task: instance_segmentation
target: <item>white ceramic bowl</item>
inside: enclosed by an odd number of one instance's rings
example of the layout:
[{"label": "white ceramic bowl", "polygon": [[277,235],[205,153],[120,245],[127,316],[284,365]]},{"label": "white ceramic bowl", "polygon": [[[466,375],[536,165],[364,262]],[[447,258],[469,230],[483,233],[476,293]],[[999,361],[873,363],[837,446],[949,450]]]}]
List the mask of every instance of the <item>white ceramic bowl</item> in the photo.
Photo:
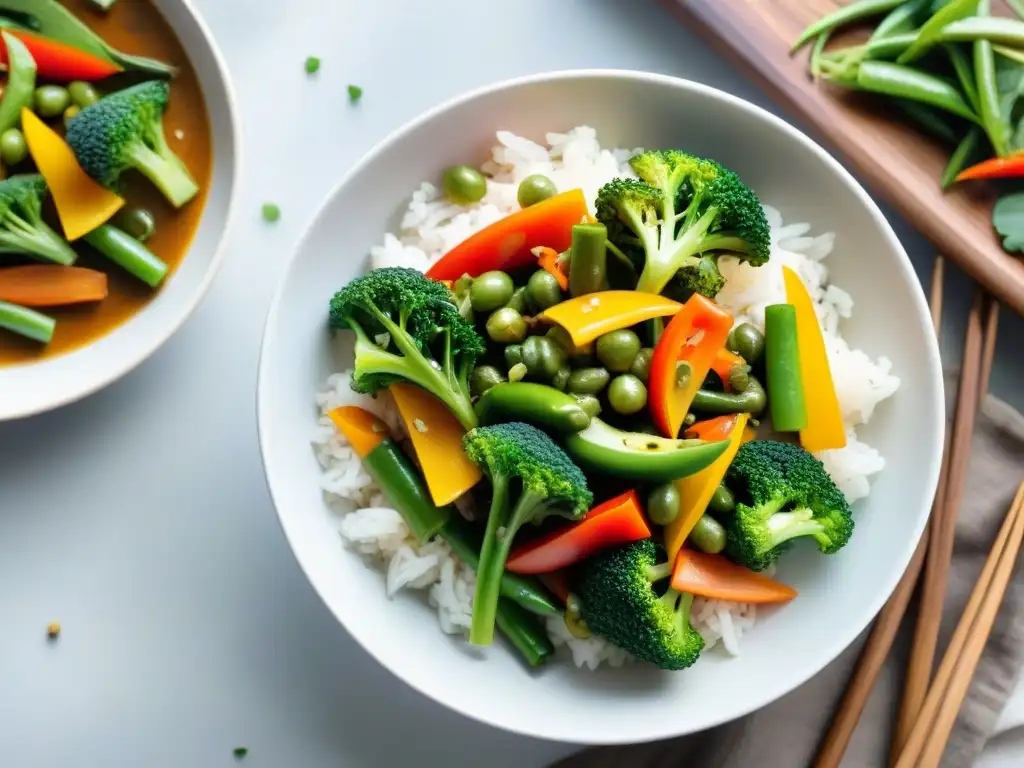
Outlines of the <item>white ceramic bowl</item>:
[{"label": "white ceramic bowl", "polygon": [[176,33],[199,77],[207,104],[213,141],[213,166],[210,188],[202,218],[188,253],[158,294],[143,309],[111,333],[71,353],[38,362],[0,368],[0,422],[30,416],[74,402],[116,381],[150,356],[185,322],[207,291],[223,259],[225,238],[233,215],[241,146],[236,105],[227,68],[208,28],[188,0],[152,0]]},{"label": "white ceramic bowl", "polygon": [[[326,202],[293,257],[276,293],[266,326],[258,382],[259,433],[268,482],[284,530],[302,568],[331,611],[372,656],[413,687],[452,709],[490,724],[535,737],[583,743],[625,743],[669,737],[705,729],[762,707],[807,680],[838,655],[874,617],[896,584],[918,540],[936,484],[943,432],[939,357],[924,298],[908,258],[879,210],[855,180],[821,148],[783,121],[737,98],[691,82],[649,74],[615,71],[552,73],[503,83],[468,94],[427,113],[384,141],[345,177]],[[498,128],[542,140],[545,132],[585,124],[595,127],[603,146],[680,147],[715,158],[736,171],[791,221],[812,221],[817,230],[837,232],[836,249],[829,262],[836,281],[850,291],[859,305],[845,338],[874,355],[889,355],[903,383],[898,394],[879,408],[864,438],[883,452],[889,467],[876,478],[871,498],[856,506],[857,533],[842,553],[828,559],[802,547],[781,562],[780,577],[800,590],[799,599],[764,618],[743,640],[739,659],[711,651],[690,671],[669,674],[641,664],[594,673],[559,662],[530,675],[513,655],[498,647],[483,660],[439,630],[433,610],[415,596],[386,600],[381,575],[343,547],[319,489],[320,471],[309,443],[317,415],[312,394],[335,366],[328,341],[326,310],[330,294],[365,268],[367,251],[393,226],[412,189],[452,163],[483,160]]]}]

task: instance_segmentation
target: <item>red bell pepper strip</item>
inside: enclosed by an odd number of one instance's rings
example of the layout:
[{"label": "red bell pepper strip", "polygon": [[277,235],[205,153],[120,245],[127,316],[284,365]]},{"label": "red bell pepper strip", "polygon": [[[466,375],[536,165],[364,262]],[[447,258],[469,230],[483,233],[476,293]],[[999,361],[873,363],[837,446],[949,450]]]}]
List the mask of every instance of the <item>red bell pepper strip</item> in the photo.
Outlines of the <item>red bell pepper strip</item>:
[{"label": "red bell pepper strip", "polygon": [[956,182],[972,180],[1003,178],[1017,178],[1024,177],[1024,152],[1018,152],[1005,157],[997,157],[983,161],[960,172],[955,178]]},{"label": "red bell pepper strip", "polygon": [[561,603],[564,607],[567,604],[570,593],[570,585],[568,577],[565,571],[560,571],[562,570],[544,574],[539,574],[537,578]]},{"label": "red bell pepper strip", "polygon": [[[36,63],[37,75],[40,79],[67,82],[78,80],[87,81],[101,80],[123,71],[122,67],[88,52],[58,41],[26,31],[7,29],[8,33],[18,38],[26,46]],[[0,60],[5,66],[8,62],[6,47],[0,46]]]},{"label": "red bell pepper strip", "polygon": [[722,381],[725,391],[730,391],[731,389],[729,382],[729,372],[735,366],[745,366],[746,362],[741,356],[737,355],[723,347],[717,353],[712,363],[711,368],[719,377]]},{"label": "red bell pepper strip", "polygon": [[564,291],[568,290],[569,281],[568,276],[565,271],[565,264],[559,260],[559,253],[553,248],[543,246],[533,249],[538,258],[537,262],[540,267],[555,277],[561,289]]},{"label": "red bell pepper strip", "polygon": [[720,555],[714,555],[683,548],[678,555],[673,569],[671,588],[680,591],[708,598],[737,602],[765,604],[787,602],[797,596],[797,591],[786,585],[742,567]]},{"label": "red bell pepper strip", "polygon": [[739,414],[729,414],[694,423],[684,433],[684,438],[695,438],[710,442],[730,439],[738,418]]},{"label": "red bell pepper strip", "polygon": [[431,266],[425,275],[436,280],[457,280],[465,274],[475,277],[490,270],[509,271],[536,264],[536,257],[531,250],[543,245],[561,253],[570,247],[572,226],[581,222],[588,214],[587,202],[581,189],[574,189],[555,196],[505,217],[471,236],[451,250]]},{"label": "red bell pepper strip", "polygon": [[[732,315],[703,295],[694,294],[683,306],[663,332],[652,357],[648,384],[650,409],[653,421],[665,437],[676,438],[695,394],[702,384],[718,353],[724,347],[732,325]],[[676,367],[679,360],[690,364],[689,379],[685,387],[678,387]]]},{"label": "red bell pepper strip", "polygon": [[507,571],[520,574],[536,574],[547,573],[568,567],[606,548],[651,537],[651,532],[644,518],[636,491],[629,491],[590,510],[584,518],[568,527],[517,548],[510,556],[506,565]]}]

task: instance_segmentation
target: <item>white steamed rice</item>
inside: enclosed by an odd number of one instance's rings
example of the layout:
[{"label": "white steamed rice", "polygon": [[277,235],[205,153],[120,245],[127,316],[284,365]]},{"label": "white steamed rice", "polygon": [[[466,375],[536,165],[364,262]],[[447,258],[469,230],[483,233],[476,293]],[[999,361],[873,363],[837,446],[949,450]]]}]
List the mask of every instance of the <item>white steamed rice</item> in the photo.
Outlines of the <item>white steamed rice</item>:
[{"label": "white steamed rice", "polygon": [[[815,299],[848,436],[848,447],[818,455],[851,503],[870,494],[869,477],[885,468],[884,457],[857,438],[856,427],[868,423],[876,405],[896,392],[900,380],[890,373],[891,362],[884,358],[873,360],[861,350],[850,348],[841,336],[841,322],[852,315],[854,301],[841,288],[829,282],[825,260],[835,245],[833,233],[812,234],[812,224],[784,224],[780,211],[764,206],[774,241],[770,263],[757,269],[732,259],[721,259],[721,269],[728,282],[716,300],[733,313],[736,323],[751,322],[763,330],[765,306],[786,301],[781,266],[794,268]],[[321,482],[328,506],[338,515],[342,540],[383,572],[385,592],[389,598],[402,589],[426,590],[429,604],[436,609],[442,631],[466,636],[470,623],[475,576],[440,540],[419,547],[397,512],[393,510],[325,413],[340,405],[361,405],[383,418],[398,437],[404,432],[392,402],[385,394],[373,399],[351,391],[349,370],[331,375],[315,398],[321,414],[312,442],[323,471]],[[371,250],[373,267],[402,266],[424,270],[448,250],[478,230],[518,209],[516,192],[520,180],[537,172],[552,178],[558,189],[582,188],[588,200],[593,201],[599,188],[614,176],[634,176],[626,161],[636,150],[600,149],[594,129],[580,126],[566,133],[548,133],[546,147],[500,130],[490,159],[481,168],[489,177],[487,194],[481,202],[467,207],[449,204],[435,185],[425,182],[414,192],[397,234],[386,234],[383,243]],[[738,655],[741,636],[756,623],[756,606],[696,598],[690,619],[710,648],[720,644],[728,654]],[[576,667],[622,666],[630,655],[600,638],[573,638],[559,618],[551,618],[546,626],[556,647],[566,646]]]}]

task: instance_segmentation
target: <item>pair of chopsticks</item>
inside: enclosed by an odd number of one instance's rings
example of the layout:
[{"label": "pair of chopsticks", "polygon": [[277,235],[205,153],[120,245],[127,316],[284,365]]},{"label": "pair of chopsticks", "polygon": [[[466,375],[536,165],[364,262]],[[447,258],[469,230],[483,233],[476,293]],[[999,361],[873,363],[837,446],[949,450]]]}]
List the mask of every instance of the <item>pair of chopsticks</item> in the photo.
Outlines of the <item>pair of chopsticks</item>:
[{"label": "pair of chopsticks", "polygon": [[[928,526],[898,586],[881,611],[868,638],[855,671],[813,765],[819,768],[838,767],[889,652],[923,570],[925,574],[913,650],[890,763],[899,768],[933,765],[922,757],[938,762],[978,661],[969,661],[976,648],[979,658],[1019,550],[1024,524],[1007,523],[993,551],[975,590],[980,599],[988,594],[982,625],[987,619],[987,628],[973,628],[980,609],[973,599],[961,620],[964,637],[972,635],[968,656],[961,658],[965,645],[951,643],[942,664],[948,673],[929,688],[955,533],[956,515],[964,489],[976,413],[987,391],[994,356],[999,304],[990,300],[986,313],[984,295],[978,290],[969,317],[953,433],[945,448],[938,486]],[[941,328],[944,279],[944,260],[938,257],[931,286],[932,321],[937,334]],[[1020,493],[1007,520],[1024,519],[1020,512]],[[1006,568],[999,568],[1004,557],[1008,558]],[[945,735],[940,731],[948,719]]]}]

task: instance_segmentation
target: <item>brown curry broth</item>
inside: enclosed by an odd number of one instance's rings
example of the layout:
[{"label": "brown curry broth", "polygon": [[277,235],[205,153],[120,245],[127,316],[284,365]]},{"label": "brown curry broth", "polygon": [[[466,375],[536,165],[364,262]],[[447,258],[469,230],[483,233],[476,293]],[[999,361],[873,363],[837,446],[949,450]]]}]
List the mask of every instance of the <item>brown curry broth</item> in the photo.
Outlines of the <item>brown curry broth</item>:
[{"label": "brown curry broth", "polygon": [[[106,17],[89,8],[87,0],[65,0],[64,4],[114,46],[130,53],[147,56],[172,63],[179,67],[179,73],[172,82],[170,104],[163,123],[168,143],[189,168],[201,189],[196,198],[179,211],[175,210],[148,180],[134,172],[125,175],[122,193],[126,200],[125,210],[142,206],[152,212],[156,220],[156,232],[146,245],[171,267],[166,282],[185,256],[197,229],[206,200],[212,171],[212,142],[207,111],[198,79],[173,31],[153,5],[142,0],[118,3]],[[115,265],[82,247],[76,265],[100,270],[108,274],[110,295],[102,302],[74,307],[40,309],[58,321],[53,338],[49,345],[41,345],[0,329],[0,366],[23,363],[64,354],[98,339],[118,327],[146,305],[156,292]],[[174,135],[179,129],[185,136],[180,140]]]}]

